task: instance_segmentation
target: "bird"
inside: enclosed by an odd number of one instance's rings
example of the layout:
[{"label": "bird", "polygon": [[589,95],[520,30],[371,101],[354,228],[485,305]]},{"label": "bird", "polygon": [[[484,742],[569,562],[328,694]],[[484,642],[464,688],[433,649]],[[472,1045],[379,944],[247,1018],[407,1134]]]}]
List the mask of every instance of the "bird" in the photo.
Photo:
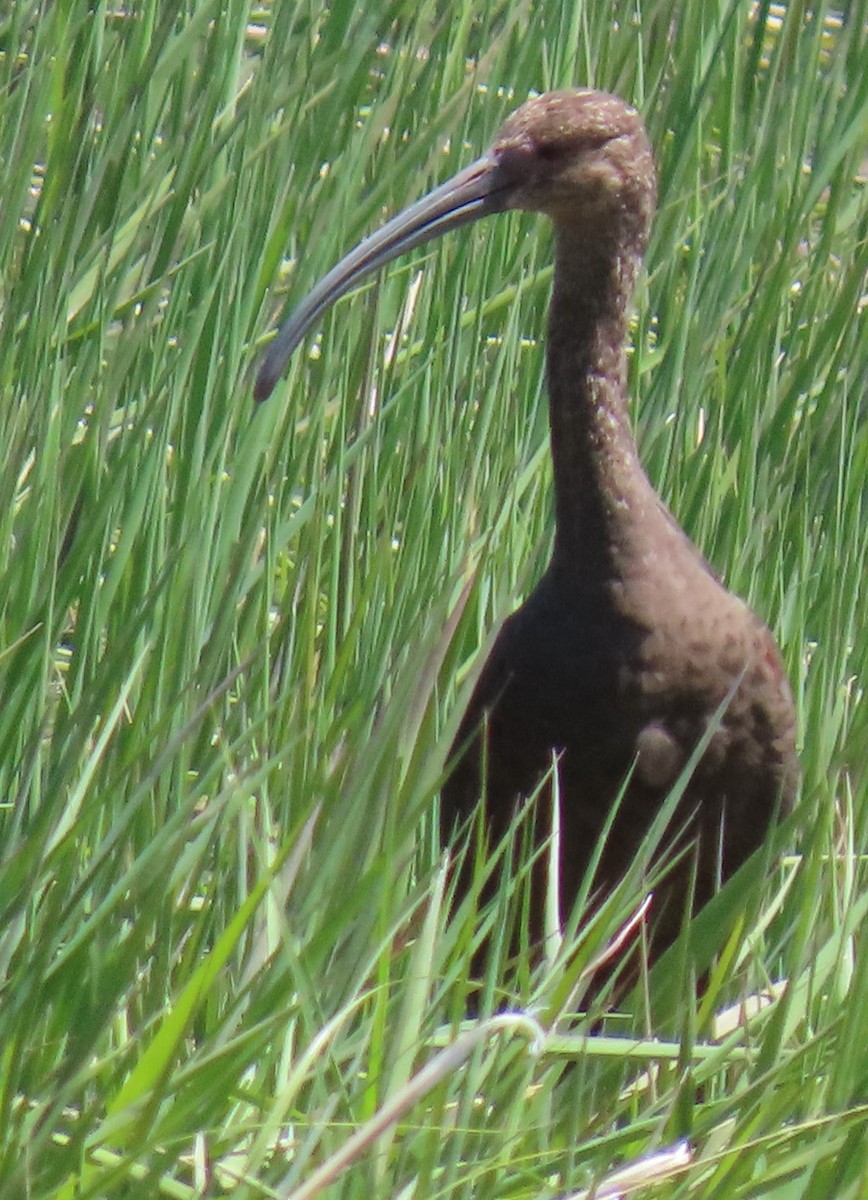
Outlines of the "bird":
[{"label": "bird", "polygon": [[[322,278],[279,331],[264,357],[253,391],[258,401],[271,394],[291,353],[327,308],[369,273],[421,244],[490,214],[518,210],[545,215],[554,227],[554,272],[547,334],[546,363],[554,501],[554,535],[550,560],[536,586],[500,628],[459,724],[440,801],[441,839],[447,846],[482,804],[483,824],[492,846],[506,835],[523,801],[536,795],[558,802],[557,893],[564,913],[578,897],[608,821],[618,806],[595,862],[595,894],[604,895],[628,870],[646,833],[689,763],[699,755],[672,816],[675,846],[691,850],[653,898],[650,944],[655,955],[675,940],[689,890],[696,909],[762,845],[773,819],[791,811],[799,780],[794,703],[778,647],[769,629],[745,602],[727,589],[657,494],[642,465],[630,421],[626,371],[629,315],[656,207],[656,175],[651,144],[639,111],[619,97],[587,87],[535,95],[509,116],[486,153],[363,241]],[[544,853],[531,886],[530,933],[537,942],[546,932]],[[542,816],[535,825],[540,841],[551,832],[551,820]]]}]

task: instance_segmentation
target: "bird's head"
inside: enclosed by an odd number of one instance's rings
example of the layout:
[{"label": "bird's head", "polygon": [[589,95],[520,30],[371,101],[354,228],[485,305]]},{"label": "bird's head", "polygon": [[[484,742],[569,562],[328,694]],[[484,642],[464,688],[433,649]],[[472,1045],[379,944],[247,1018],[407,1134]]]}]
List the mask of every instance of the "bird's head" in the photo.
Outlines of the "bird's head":
[{"label": "bird's head", "polygon": [[318,282],[282,327],[268,351],[257,377],[254,394],[261,401],[271,393],[291,353],[328,307],[370,273],[400,255],[455,228],[495,212],[521,210],[541,212],[552,218],[558,231],[611,241],[612,247],[628,244],[635,255],[643,252],[655,200],[655,176],[650,146],[638,111],[614,96],[586,89],[549,93],[529,100],[507,120],[487,153],[391,220],[342,259]]},{"label": "bird's head", "polygon": [[639,112],[616,96],[588,89],[553,92],[529,100],[506,120],[490,150],[493,195],[501,195],[503,207],[545,213],[559,226],[574,225],[602,233],[605,222],[617,222],[622,215],[639,222],[648,231],[655,201],[656,181],[651,147]]}]

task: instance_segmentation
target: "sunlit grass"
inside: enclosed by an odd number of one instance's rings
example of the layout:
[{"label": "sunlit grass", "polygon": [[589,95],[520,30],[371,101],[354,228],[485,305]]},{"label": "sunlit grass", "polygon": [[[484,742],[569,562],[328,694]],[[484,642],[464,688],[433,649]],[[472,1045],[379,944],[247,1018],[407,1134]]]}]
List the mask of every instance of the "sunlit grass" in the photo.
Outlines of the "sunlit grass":
[{"label": "sunlit grass", "polygon": [[[867,1185],[868,971],[864,950],[868,644],[864,635],[868,455],[864,148],[868,116],[865,0],[839,18],[797,7],[652,2],[612,19],[612,5],[497,3],[481,6],[146,1],[130,8],[16,4],[0,17],[0,440],[0,676],[0,1192],[11,1197],[380,1196],[524,1197],[571,1194],[651,1154],[657,1195],[708,1197],[859,1198]],[[502,118],[532,91],[585,82],[619,92],[643,108],[657,153],[661,203],[633,332],[632,391],[642,453],[655,484],[718,570],[766,616],[780,640],[800,708],[804,806],[625,1007],[594,1030],[572,1011],[587,993],[588,973],[643,897],[636,877],[546,965],[495,957],[483,997],[532,1014],[458,1030],[468,1011],[466,970],[485,919],[504,931],[520,909],[521,889],[505,886],[487,918],[467,904],[453,915],[432,819],[445,759],[481,651],[545,564],[552,527],[542,370],[551,255],[549,230],[533,216],[488,220],[404,261],[336,308],[296,355],[272,402],[254,411],[250,377],[278,314],[365,232],[484,149]],[[719,1014],[785,980],[768,1005],[751,999],[724,1033]],[[691,962],[714,961],[704,997],[696,1002]]]}]

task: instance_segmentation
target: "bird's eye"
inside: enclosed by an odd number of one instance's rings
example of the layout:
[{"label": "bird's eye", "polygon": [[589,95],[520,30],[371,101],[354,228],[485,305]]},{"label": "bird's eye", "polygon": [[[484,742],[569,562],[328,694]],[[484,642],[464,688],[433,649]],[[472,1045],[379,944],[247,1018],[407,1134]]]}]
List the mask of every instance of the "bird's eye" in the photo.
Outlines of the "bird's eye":
[{"label": "bird's eye", "polygon": [[555,143],[542,143],[535,148],[536,156],[540,159],[547,162],[553,162],[563,157],[564,152],[564,148]]}]

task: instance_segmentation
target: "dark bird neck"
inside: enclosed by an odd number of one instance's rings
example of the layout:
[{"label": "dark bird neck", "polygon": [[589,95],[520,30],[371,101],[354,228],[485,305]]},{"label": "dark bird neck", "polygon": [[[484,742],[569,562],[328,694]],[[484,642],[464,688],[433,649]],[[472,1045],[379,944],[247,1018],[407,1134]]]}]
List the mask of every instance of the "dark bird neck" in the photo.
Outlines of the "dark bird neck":
[{"label": "dark bird neck", "polygon": [[668,522],[641,465],[628,414],[625,347],[629,306],[644,249],[642,233],[613,239],[562,228],[557,230],[555,279],[549,327],[548,377],[556,520],[553,566],[579,578],[605,580],[623,575],[629,555],[642,552],[639,543]]}]

